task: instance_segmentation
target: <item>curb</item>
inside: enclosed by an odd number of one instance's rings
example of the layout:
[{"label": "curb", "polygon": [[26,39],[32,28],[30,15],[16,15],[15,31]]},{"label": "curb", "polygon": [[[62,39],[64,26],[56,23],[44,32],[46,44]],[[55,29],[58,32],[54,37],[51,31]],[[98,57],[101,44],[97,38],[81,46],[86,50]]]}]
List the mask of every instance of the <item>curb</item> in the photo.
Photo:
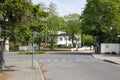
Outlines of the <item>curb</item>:
[{"label": "curb", "polygon": [[120,65],[119,63],[109,60],[105,59],[103,61],[114,64]]},{"label": "curb", "polygon": [[114,61],[106,59],[104,59],[96,58],[92,53],[91,56],[99,60],[101,60],[105,62],[112,63],[113,64],[120,65],[120,63],[118,63]]},{"label": "curb", "polygon": [[40,73],[39,75],[41,75],[41,79],[43,80],[47,80],[46,79],[43,72],[42,71],[42,65],[40,64],[36,61],[35,60],[36,63],[39,67],[38,66]]}]

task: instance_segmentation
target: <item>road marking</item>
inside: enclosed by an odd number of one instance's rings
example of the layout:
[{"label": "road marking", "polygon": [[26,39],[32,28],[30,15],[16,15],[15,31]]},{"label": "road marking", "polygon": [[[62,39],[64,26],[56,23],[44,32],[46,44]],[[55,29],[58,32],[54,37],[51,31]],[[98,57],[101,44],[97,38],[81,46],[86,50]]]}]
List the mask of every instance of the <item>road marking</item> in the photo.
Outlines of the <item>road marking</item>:
[{"label": "road marking", "polygon": [[64,62],[67,60],[60,60]]},{"label": "road marking", "polygon": [[42,62],[46,60],[40,60]]},{"label": "road marking", "polygon": [[51,62],[53,60],[48,60],[46,61]]},{"label": "road marking", "polygon": [[[73,60],[66,60],[64,59],[62,60],[63,59],[59,60],[55,59],[57,60],[51,60],[47,59],[49,60],[39,60],[42,62],[59,62],[57,61],[62,62],[95,62],[97,60],[83,60],[79,59]],[[101,62],[102,62],[102,61],[101,60]]]},{"label": "road marking", "polygon": [[54,62],[60,61],[58,60],[54,60]]}]

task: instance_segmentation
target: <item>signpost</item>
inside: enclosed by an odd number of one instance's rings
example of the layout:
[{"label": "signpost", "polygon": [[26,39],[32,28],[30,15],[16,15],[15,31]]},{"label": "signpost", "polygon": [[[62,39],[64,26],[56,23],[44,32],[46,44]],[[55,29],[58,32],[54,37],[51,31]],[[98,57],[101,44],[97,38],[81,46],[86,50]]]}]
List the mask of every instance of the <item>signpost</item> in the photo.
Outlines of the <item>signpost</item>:
[{"label": "signpost", "polygon": [[32,36],[32,67],[34,67],[33,63],[34,59],[34,52],[36,48],[36,46],[34,46],[34,38],[37,34],[38,33],[32,30],[31,32]]}]

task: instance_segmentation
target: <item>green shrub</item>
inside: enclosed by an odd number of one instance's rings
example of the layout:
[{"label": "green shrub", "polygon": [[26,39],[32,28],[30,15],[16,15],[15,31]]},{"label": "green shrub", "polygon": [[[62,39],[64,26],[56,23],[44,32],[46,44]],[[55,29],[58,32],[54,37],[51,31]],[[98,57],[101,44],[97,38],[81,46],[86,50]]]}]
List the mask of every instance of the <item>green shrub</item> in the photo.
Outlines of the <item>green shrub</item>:
[{"label": "green shrub", "polygon": [[[19,51],[19,54],[27,54],[31,55],[33,53],[30,51]],[[34,54],[44,54],[44,51],[34,51]]]}]

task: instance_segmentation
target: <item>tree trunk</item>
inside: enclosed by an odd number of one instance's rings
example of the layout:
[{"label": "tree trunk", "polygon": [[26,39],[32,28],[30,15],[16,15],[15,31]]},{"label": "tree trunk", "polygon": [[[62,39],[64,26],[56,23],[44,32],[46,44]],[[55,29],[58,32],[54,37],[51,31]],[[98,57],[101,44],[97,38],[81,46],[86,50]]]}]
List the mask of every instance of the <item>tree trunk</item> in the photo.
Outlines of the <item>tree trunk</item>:
[{"label": "tree trunk", "polygon": [[51,48],[50,46],[51,50],[53,50],[53,39],[51,35]]},{"label": "tree trunk", "polygon": [[41,50],[40,46],[41,48],[41,42],[38,43],[39,47],[39,52]]},{"label": "tree trunk", "polygon": [[3,69],[4,64],[4,60],[3,47],[3,41],[0,41],[0,73]]}]

